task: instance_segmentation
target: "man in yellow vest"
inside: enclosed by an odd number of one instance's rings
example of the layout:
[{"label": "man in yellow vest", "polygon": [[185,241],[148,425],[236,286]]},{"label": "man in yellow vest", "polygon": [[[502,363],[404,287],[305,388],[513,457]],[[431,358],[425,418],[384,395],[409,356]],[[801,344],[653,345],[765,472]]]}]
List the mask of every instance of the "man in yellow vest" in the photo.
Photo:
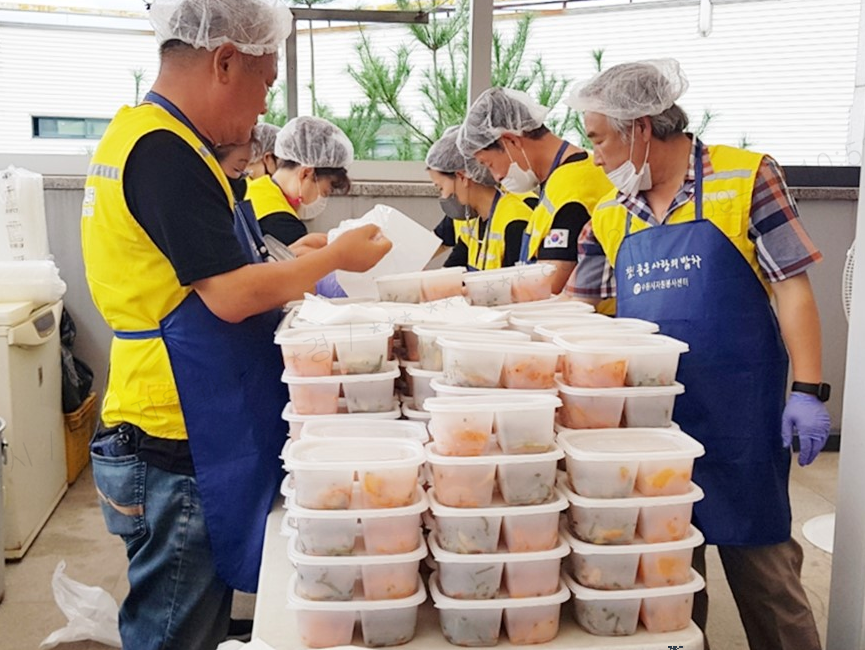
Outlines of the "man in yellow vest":
[{"label": "man in yellow vest", "polygon": [[490,270],[514,265],[519,259],[523,233],[532,210],[528,201],[537,198],[532,194],[505,194],[498,190],[495,181],[489,171],[472,158],[465,158],[456,145],[458,126],[447,128],[441,138],[432,145],[426,157],[427,171],[440,193],[440,204],[447,217],[453,220],[454,229],[460,229],[454,239],[463,245],[464,259],[452,264],[453,252],[445,265],[465,266],[472,270]]},{"label": "man in yellow vest", "polygon": [[[592,301],[616,295],[618,315],[657,321],[663,333],[687,342],[691,350],[681,358],[677,379],[685,385],[685,393],[676,400],[674,418],[684,431],[702,442],[706,453],[695,461],[693,480],[704,489],[705,499],[694,506],[694,523],[717,548],[752,650],[819,650],[820,642],[808,600],[801,583],[802,549],[792,537],[788,487],[792,438],[799,435],[799,465],[810,465],[827,440],[831,420],[823,403],[829,398],[829,386],[822,383],[820,320],[806,269],[822,258],[803,228],[778,166],[769,156],[729,147],[706,145],[687,132],[687,114],[675,103],[687,88],[687,80],[674,59],[616,65],[572,92],[567,104],[585,113],[586,132],[594,144],[595,163],[602,166],[616,187],[597,207],[581,244],[581,259],[567,293]],[[708,601],[704,590],[695,600],[694,618],[705,631]],[[793,372],[792,392],[786,403],[788,350]],[[695,567],[705,575],[704,545],[695,553]],[[769,301],[773,294],[777,302],[777,318]]]},{"label": "man in yellow vest", "polygon": [[391,248],[375,226],[353,231],[318,249],[298,242],[295,260],[264,264],[255,221],[233,212],[234,197],[214,154],[216,145],[248,142],[258,115],[265,112],[267,91],[277,76],[277,50],[290,32],[291,14],[281,0],[155,0],[149,12],[161,50],[159,78],[140,106],[120,108],[93,155],[86,182],[81,224],[84,263],[93,301],[113,332],[109,378],[102,410],[103,427],[91,443],[94,480],[108,530],[126,542],[130,590],[119,612],[122,645],[130,650],[214,650],[226,635],[233,589],[256,590],[265,524],[282,476],[278,455],[287,431],[279,416],[288,396],[281,382],[281,356],[272,339],[284,304],[311,289],[319,278],[337,269],[367,271]]},{"label": "man in yellow vest", "polygon": [[543,123],[549,109],[537,103],[524,93],[504,88],[491,88],[480,95],[470,108],[458,137],[458,144],[464,155],[473,157],[487,168],[508,192],[517,193],[531,192],[540,187],[540,200],[533,212],[523,237],[520,261],[526,263],[541,261],[550,263],[556,268],[553,283],[553,293],[560,293],[577,263],[577,240],[600,197],[607,193],[612,187],[606,176],[593,164],[590,153],[552,134]]}]

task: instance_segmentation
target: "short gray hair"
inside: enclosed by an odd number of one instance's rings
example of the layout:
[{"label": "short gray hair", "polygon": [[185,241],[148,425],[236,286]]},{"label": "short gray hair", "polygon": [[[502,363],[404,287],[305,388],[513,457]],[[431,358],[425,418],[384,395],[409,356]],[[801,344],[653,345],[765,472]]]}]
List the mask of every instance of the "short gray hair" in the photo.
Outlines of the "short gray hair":
[{"label": "short gray hair", "polygon": [[[661,140],[665,141],[674,136],[685,132],[689,123],[688,115],[680,106],[674,104],[669,108],[657,115],[649,116],[653,136]],[[607,116],[609,124],[625,141],[629,140],[634,120],[620,119]]]}]

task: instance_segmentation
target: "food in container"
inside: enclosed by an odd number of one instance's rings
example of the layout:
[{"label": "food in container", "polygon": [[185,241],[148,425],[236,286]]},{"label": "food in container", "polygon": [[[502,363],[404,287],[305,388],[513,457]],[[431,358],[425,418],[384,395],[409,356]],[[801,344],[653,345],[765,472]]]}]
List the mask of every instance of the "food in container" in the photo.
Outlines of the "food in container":
[{"label": "food in container", "polygon": [[349,413],[344,398],[338,401],[336,413],[321,415],[306,415],[297,413],[293,403],[289,402],[284,409],[281,418],[289,423],[289,435],[294,439],[299,439],[306,424],[317,422],[327,422],[362,419],[380,421],[391,420],[397,420],[401,414],[399,402],[395,400],[391,403],[391,409],[381,413]]},{"label": "food in container", "polygon": [[657,324],[649,321],[631,318],[615,318],[604,316],[599,313],[570,318],[561,318],[551,319],[535,326],[532,338],[546,342],[553,342],[555,337],[562,336],[570,340],[578,340],[582,338],[604,338],[611,335],[620,336],[629,336],[636,333],[647,334],[657,333],[660,329]]},{"label": "food in container", "polygon": [[552,291],[552,281],[556,270],[554,265],[538,263],[532,265],[513,267],[515,272],[512,278],[511,287],[513,301],[519,303],[528,303],[550,298]]},{"label": "food in container", "polygon": [[521,333],[508,330],[480,330],[473,326],[449,327],[428,325],[430,326],[415,326],[413,330],[418,340],[418,357],[421,369],[443,371],[441,346],[437,343],[437,338],[446,338],[457,341],[488,343],[492,341],[505,341],[509,342],[530,341],[530,336]]},{"label": "food in container", "polygon": [[504,348],[506,352],[502,370],[501,385],[506,388],[519,389],[546,389],[555,387],[555,373],[560,351],[558,347],[550,344],[532,342],[528,343],[512,344]]},{"label": "food in container", "polygon": [[442,349],[442,364],[445,382],[453,385],[473,387],[499,387],[505,352],[499,345],[455,340],[440,337],[436,340]]},{"label": "food in container", "polygon": [[283,374],[282,380],[289,385],[289,390],[294,410],[299,415],[333,415],[338,413],[338,401],[340,389],[345,393],[346,407],[351,413],[366,412],[386,412],[391,410],[393,405],[394,380],[400,374],[394,363],[389,365],[387,371],[372,374],[338,375],[315,377],[299,377]]},{"label": "food in container", "polygon": [[442,377],[442,372],[424,370],[412,364],[405,364],[406,371],[411,381],[412,389],[411,393],[414,399],[414,403],[419,409],[423,410],[423,406],[426,399],[436,395],[430,385],[431,380]]},{"label": "food in container", "polygon": [[428,271],[424,271],[420,272],[421,280],[421,297],[423,301],[434,301],[457,296],[462,296],[463,286],[462,281],[462,277],[465,271],[464,267],[450,267]]},{"label": "food in container", "polygon": [[579,429],[602,428],[615,428],[621,425],[627,427],[667,427],[671,424],[674,405],[676,396],[684,392],[683,384],[675,383],[671,386],[647,387],[598,388],[574,387],[557,380],[557,386],[564,405],[559,413],[559,421],[565,427]]},{"label": "food in container", "polygon": [[509,305],[512,301],[512,276],[503,269],[489,270],[468,272],[463,275],[463,281],[465,285],[468,298],[473,305],[477,305],[490,307],[500,305]]},{"label": "food in container", "polygon": [[334,344],[332,340],[316,336],[311,331],[283,329],[278,331],[275,337],[275,342],[280,346],[286,371],[291,375],[312,377],[313,376],[326,376],[332,373],[334,357]]}]

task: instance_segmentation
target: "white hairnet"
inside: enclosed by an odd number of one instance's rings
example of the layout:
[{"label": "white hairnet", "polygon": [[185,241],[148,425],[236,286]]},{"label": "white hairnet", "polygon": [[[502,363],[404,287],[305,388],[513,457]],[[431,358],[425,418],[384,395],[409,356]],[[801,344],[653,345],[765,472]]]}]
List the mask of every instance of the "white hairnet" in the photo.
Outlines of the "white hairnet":
[{"label": "white hairnet", "polygon": [[275,125],[267,123],[257,123],[253,129],[252,142],[252,147],[250,157],[250,163],[254,163],[259,161],[268,153],[274,153],[275,144],[280,128]]},{"label": "white hairnet", "polygon": [[471,180],[482,185],[495,186],[496,182],[490,171],[471,157],[464,156],[457,146],[457,137],[461,126],[451,126],[446,129],[439,140],[434,143],[429,150],[426,157],[427,168],[444,173],[464,172]]},{"label": "white hairnet", "polygon": [[295,162],[307,167],[347,168],[352,164],[354,151],[352,143],[341,129],[325,119],[311,116],[301,116],[291,120],[281,129],[276,138],[274,152],[277,157],[283,160]]},{"label": "white hairnet", "polygon": [[491,187],[494,187],[498,185],[490,170],[485,166],[477,161],[472,157],[466,157],[466,174],[470,179],[479,184]]},{"label": "white hairnet", "polygon": [[458,136],[458,146],[464,155],[471,156],[494,143],[505,133],[520,135],[541,127],[550,109],[539,104],[523,92],[505,88],[491,88],[483,92],[470,108]]},{"label": "white hairnet", "polygon": [[630,120],[641,117],[658,115],[671,107],[688,88],[688,81],[678,62],[672,58],[619,64],[603,71],[590,80],[574,87],[564,103],[577,111],[599,113],[615,119]]},{"label": "white hairnet", "polygon": [[292,23],[291,10],[280,0],[155,0],[149,8],[148,14],[159,44],[176,39],[195,48],[201,48],[211,51],[224,44],[231,43],[242,53],[255,56],[274,53],[290,34]]}]

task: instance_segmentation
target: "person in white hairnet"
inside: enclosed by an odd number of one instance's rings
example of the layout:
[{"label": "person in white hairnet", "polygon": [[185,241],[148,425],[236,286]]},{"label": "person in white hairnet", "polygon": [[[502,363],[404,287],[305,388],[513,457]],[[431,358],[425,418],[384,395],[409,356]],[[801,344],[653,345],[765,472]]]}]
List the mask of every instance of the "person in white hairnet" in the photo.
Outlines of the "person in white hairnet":
[{"label": "person in white hairnet", "polygon": [[272,176],[276,169],[275,144],[280,128],[274,124],[264,123],[255,124],[252,136],[250,158],[246,169],[250,180],[254,180],[262,176]]},{"label": "person in white hairnet", "polygon": [[554,265],[553,292],[560,293],[577,262],[577,240],[599,198],[608,192],[611,186],[605,175],[592,164],[591,154],[553,134],[543,123],[550,109],[540,105],[524,93],[506,88],[491,88],[480,95],[470,108],[458,136],[458,145],[465,156],[470,156],[488,168],[496,179],[508,192],[519,193],[539,190],[540,201],[534,211],[524,234],[520,260],[524,263],[542,261]]},{"label": "person in white hairnet", "polygon": [[[658,60],[613,66],[572,91],[567,104],[584,114],[587,134],[594,144],[595,159],[616,187],[597,207],[581,244],[581,258],[568,293],[591,301],[616,296],[617,315],[657,321],[663,333],[686,342],[691,350],[681,357],[677,378],[686,388],[675,402],[674,421],[705,446],[705,456],[696,460],[693,477],[706,496],[694,506],[694,521],[710,544],[716,544],[752,650],[819,650],[820,644],[811,609],[801,583],[802,549],[792,537],[788,485],[793,435],[799,434],[799,465],[810,465],[825,444],[831,423],[824,403],[829,397],[829,385],[822,383],[820,320],[806,270],[822,257],[805,231],[776,161],[763,154],[725,146],[707,145],[687,131],[688,117],[677,102],[689,85],[676,60]],[[694,619],[705,629],[708,601],[704,591],[695,600]],[[695,566],[705,575],[704,545],[695,553]],[[792,387],[787,384],[788,350],[793,372]],[[769,299],[777,301],[777,317]]]},{"label": "person in white hairnet", "polygon": [[281,354],[273,339],[283,305],[312,289],[318,279],[339,268],[363,272],[378,262],[391,246],[375,226],[352,231],[326,246],[296,242],[294,260],[264,264],[258,223],[239,210],[214,152],[218,146],[247,143],[277,73],[277,50],[290,31],[291,14],[281,0],[156,0],[149,11],[159,44],[161,65],[158,78],[140,106],[121,108],[108,127],[93,156],[86,181],[81,224],[84,265],[93,301],[113,332],[109,377],[101,413],[103,424],[90,445],[94,480],[108,530],[124,539],[128,560],[129,591],[120,609],[119,624],[123,647],[132,650],[214,650],[227,634],[233,589],[254,592],[257,586],[265,524],[283,475],[278,455],[285,441],[285,425],[280,416],[286,400]]},{"label": "person in white hairnet", "polygon": [[263,233],[271,235],[288,246],[307,234],[306,222],[320,216],[326,207],[330,194],[344,194],[351,188],[347,170],[353,161],[353,145],[341,129],[323,118],[304,116],[290,120],[277,134],[274,145],[276,169],[272,175],[259,177],[248,184],[246,198],[251,201],[253,210]]},{"label": "person in white hairnet", "polygon": [[471,158],[464,157],[456,143],[459,126],[452,126],[445,130],[440,139],[431,146],[426,157],[427,172],[440,193],[440,205],[446,216],[435,231],[445,244],[450,244],[454,248],[443,266],[464,266],[472,270],[490,270],[514,265],[519,259],[523,233],[537,199],[533,193],[514,194],[500,192],[490,171]]}]

